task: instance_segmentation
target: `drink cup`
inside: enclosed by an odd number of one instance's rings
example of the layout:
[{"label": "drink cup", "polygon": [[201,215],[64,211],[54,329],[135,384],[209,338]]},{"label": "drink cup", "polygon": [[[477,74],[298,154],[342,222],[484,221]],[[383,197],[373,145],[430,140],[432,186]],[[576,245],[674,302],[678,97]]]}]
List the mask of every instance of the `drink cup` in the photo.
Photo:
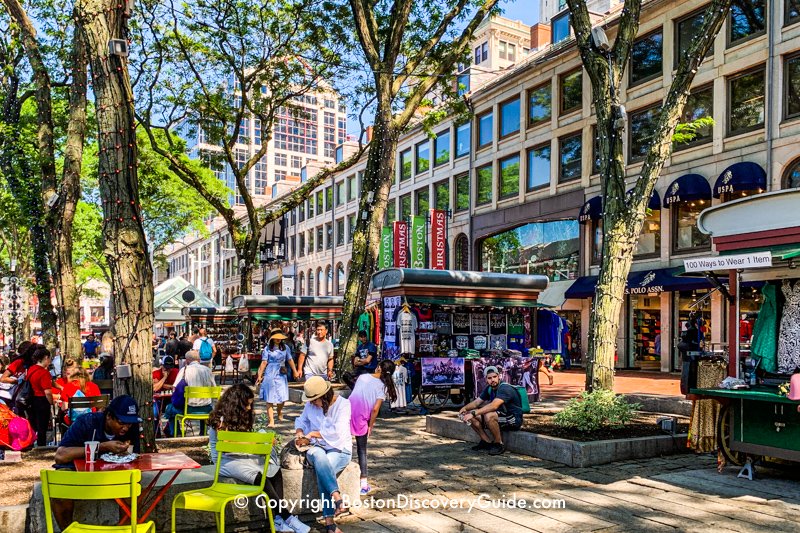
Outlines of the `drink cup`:
[{"label": "drink cup", "polygon": [[132,454],[134,449],[133,445],[129,445],[127,448],[127,452],[128,454]]},{"label": "drink cup", "polygon": [[96,457],[99,446],[99,441],[85,441],[85,459],[86,463],[93,463],[96,461]]}]

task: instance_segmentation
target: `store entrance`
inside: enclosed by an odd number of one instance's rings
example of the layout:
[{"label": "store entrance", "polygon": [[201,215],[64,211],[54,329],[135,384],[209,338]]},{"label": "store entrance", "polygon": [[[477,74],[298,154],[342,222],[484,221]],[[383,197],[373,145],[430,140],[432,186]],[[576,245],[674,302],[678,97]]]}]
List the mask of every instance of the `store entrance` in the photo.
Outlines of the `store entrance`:
[{"label": "store entrance", "polygon": [[672,355],[672,371],[681,371],[682,360],[677,346],[692,314],[700,321],[699,329],[705,342],[700,349],[711,349],[711,307],[710,288],[690,291],[679,291],[674,293],[674,302],[673,306],[674,312],[673,332],[674,332]]},{"label": "store entrance", "polygon": [[657,292],[638,295],[629,295],[630,318],[629,329],[631,333],[628,353],[632,355],[631,367],[644,370],[660,371],[661,365],[661,321],[660,296]]}]

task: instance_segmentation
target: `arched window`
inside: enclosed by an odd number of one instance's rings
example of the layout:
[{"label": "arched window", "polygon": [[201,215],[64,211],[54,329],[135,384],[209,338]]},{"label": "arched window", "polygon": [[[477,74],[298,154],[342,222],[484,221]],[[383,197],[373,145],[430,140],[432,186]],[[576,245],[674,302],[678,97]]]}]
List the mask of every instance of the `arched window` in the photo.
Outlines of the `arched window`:
[{"label": "arched window", "polygon": [[352,262],[352,260],[349,260],[346,267],[346,276],[349,276],[351,272]]},{"label": "arched window", "polygon": [[469,270],[469,241],[466,235],[462,233],[457,236],[455,242],[455,249],[453,267],[456,270]]},{"label": "arched window", "polygon": [[326,266],[326,288],[325,295],[331,295],[333,290],[333,270],[331,265]]},{"label": "arched window", "polygon": [[300,272],[299,279],[299,296],[303,296],[305,291],[305,274],[304,272]]},{"label": "arched window", "polygon": [[321,267],[317,268],[316,285],[316,295],[321,296],[325,294],[325,281],[323,276],[323,272]]},{"label": "arched window", "polygon": [[312,270],[308,270],[308,294],[309,296],[313,296],[315,295],[314,284],[315,286],[314,279],[314,275]]},{"label": "arched window", "polygon": [[344,292],[346,282],[345,273],[344,267],[342,263],[338,263],[336,270],[336,295],[342,295]]},{"label": "arched window", "polygon": [[789,164],[785,170],[782,182],[782,189],[800,188],[800,157]]}]

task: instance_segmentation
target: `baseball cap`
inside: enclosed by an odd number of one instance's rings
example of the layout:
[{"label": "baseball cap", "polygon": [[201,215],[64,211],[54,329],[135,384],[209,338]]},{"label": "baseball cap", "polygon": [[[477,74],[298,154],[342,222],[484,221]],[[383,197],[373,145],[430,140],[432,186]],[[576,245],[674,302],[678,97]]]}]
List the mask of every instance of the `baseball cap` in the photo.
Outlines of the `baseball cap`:
[{"label": "baseball cap", "polygon": [[125,395],[114,397],[106,409],[111,412],[117,420],[124,424],[135,424],[141,422],[141,420],[138,416],[138,410],[136,402],[131,396]]},{"label": "baseball cap", "polygon": [[489,366],[484,369],[483,373],[484,377],[488,376],[491,372],[492,373],[500,374],[496,366]]}]

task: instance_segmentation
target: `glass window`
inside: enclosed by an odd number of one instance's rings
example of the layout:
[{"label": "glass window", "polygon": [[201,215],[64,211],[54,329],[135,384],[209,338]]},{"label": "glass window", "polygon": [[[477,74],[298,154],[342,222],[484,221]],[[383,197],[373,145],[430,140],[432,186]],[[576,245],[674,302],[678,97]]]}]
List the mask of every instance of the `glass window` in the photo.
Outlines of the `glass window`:
[{"label": "glass window", "polygon": [[[680,58],[685,56],[688,51],[693,39],[698,36],[704,21],[705,8],[704,8],[676,22],[676,37],[675,41],[676,49],[674,59],[674,67],[676,69]],[[713,46],[711,46],[706,57],[713,53]]]},{"label": "glass window", "polygon": [[416,191],[416,215],[426,215],[430,207],[430,197],[428,189],[424,188]]},{"label": "glass window", "polygon": [[325,242],[325,249],[332,249],[334,241],[334,229],[332,224],[329,223],[325,225],[325,231],[326,235]]},{"label": "glass window", "polygon": [[490,164],[479,168],[476,171],[476,204],[479,205],[487,204],[492,202],[492,165]]},{"label": "glass window", "polygon": [[299,294],[300,296],[304,296],[305,290],[305,273],[301,271],[299,278]]},{"label": "glass window", "polygon": [[581,133],[572,136],[563,138],[559,140],[559,183],[581,178],[581,156],[582,150]]},{"label": "glass window", "polygon": [[600,264],[602,258],[603,236],[603,222],[602,218],[591,220],[591,264]]},{"label": "glass window", "polygon": [[458,270],[465,271],[469,270],[469,241],[464,233],[458,235],[455,241],[454,252],[454,260],[453,269]]},{"label": "glass window", "polygon": [[343,264],[339,263],[337,266],[336,279],[336,295],[343,295],[346,284],[345,272]]},{"label": "glass window", "polygon": [[512,43],[508,43],[508,55],[507,59],[510,61],[514,62],[516,59],[516,45]]},{"label": "glass window", "polygon": [[784,26],[790,25],[800,21],[800,0],[784,0]]},{"label": "glass window", "polygon": [[600,152],[599,137],[598,132],[597,125],[593,125],[591,132],[593,140],[592,155],[592,164],[591,175],[600,174]]},{"label": "glass window", "polygon": [[519,192],[520,160],[519,154],[500,160],[499,195],[500,199],[518,196]]},{"label": "glass window", "polygon": [[478,117],[478,148],[490,145],[493,139],[493,115],[491,111]]},{"label": "glass window", "polygon": [[729,120],[728,130],[729,136],[764,126],[764,112],[765,72],[762,67],[757,70],[748,72],[729,79],[728,82]]},{"label": "glass window", "polygon": [[322,296],[326,294],[325,279],[322,269],[318,267],[317,272],[317,284],[316,288],[318,296]]},{"label": "glass window", "polygon": [[333,207],[334,194],[333,187],[327,187],[325,191],[325,211],[331,211]]},{"label": "glass window", "polygon": [[308,254],[312,254],[314,251],[314,237],[315,235],[314,230],[309,230],[308,233],[308,249],[307,247]]},{"label": "glass window", "polygon": [[322,226],[318,226],[316,230],[316,248],[317,252],[321,252],[324,248],[324,230]]},{"label": "glass window", "polygon": [[314,289],[315,283],[314,275],[312,270],[308,270],[308,295],[312,297],[315,293]]},{"label": "glass window", "polygon": [[314,197],[310,197],[308,200],[307,205],[308,217],[306,217],[310,219],[315,216],[314,201],[315,201]]},{"label": "glass window", "polygon": [[629,149],[629,162],[637,161],[642,159],[646,156],[651,144],[653,137],[655,124],[660,108],[660,102],[659,105],[644,110],[631,113],[629,120],[630,123],[628,143]]},{"label": "glass window", "polygon": [[348,215],[348,240],[347,238],[348,243],[352,243],[354,234],[356,230],[357,219],[355,214]]},{"label": "glass window", "polygon": [[551,148],[549,143],[529,149],[527,153],[528,158],[527,163],[527,174],[526,187],[528,191],[549,186],[550,182],[550,168]]},{"label": "glass window", "polygon": [[662,72],[662,67],[663,51],[662,47],[663,41],[663,32],[660,30],[636,40],[631,49],[630,58],[631,63],[630,72],[630,84],[632,85],[661,76]]},{"label": "glass window", "polygon": [[324,191],[318,191],[316,194],[316,211],[317,215],[319,215],[323,213],[324,207]]},{"label": "glass window", "polygon": [[759,35],[765,32],[766,24],[765,18],[766,10],[766,0],[732,0],[728,21],[728,44],[731,46],[755,36]]},{"label": "glass window", "polygon": [[697,220],[701,212],[710,205],[710,201],[702,200],[685,202],[670,205],[671,214],[673,218],[673,248],[675,252],[685,251],[708,246],[710,242],[709,235],[700,232],[697,226]]},{"label": "glass window", "polygon": [[531,89],[528,93],[528,123],[530,127],[550,120],[551,116],[551,84],[548,83],[537,88]]},{"label": "glass window", "polygon": [[800,54],[788,57],[784,61],[784,77],[785,81],[784,88],[784,118],[786,119],[795,117],[800,115]]},{"label": "glass window", "polygon": [[358,194],[357,187],[357,176],[354,174],[349,177],[347,181],[348,181],[348,202],[356,199]]},{"label": "glass window", "polygon": [[302,233],[298,235],[298,256],[302,257],[305,256],[306,251],[305,242],[305,235],[306,234]]},{"label": "glass window", "polygon": [[482,61],[484,61],[488,60],[488,42],[485,42],[481,44],[481,49]]},{"label": "glass window", "polygon": [[434,145],[435,159],[434,166],[438,166],[449,163],[451,146],[450,129],[439,132],[434,140]]},{"label": "glass window", "polygon": [[502,138],[520,131],[520,102],[519,98],[514,98],[516,99],[504,103],[500,105],[500,137]]},{"label": "glass window", "polygon": [[307,204],[303,203],[297,209],[298,222],[302,222],[305,220],[306,210],[306,205]]},{"label": "glass window", "polygon": [[660,253],[661,221],[661,210],[653,210],[647,209],[646,216],[634,250],[634,256],[655,256]]},{"label": "glass window", "polygon": [[568,74],[562,75],[560,79],[561,92],[560,109],[560,114],[565,114],[580,109],[582,105],[582,72],[579,70]]},{"label": "glass window", "polygon": [[346,183],[343,179],[343,181],[336,183],[336,192],[335,197],[337,207],[345,204],[346,199]]},{"label": "glass window", "polygon": [[456,200],[455,211],[457,212],[469,210],[470,206],[470,176],[467,174],[463,174],[455,178],[456,192]]},{"label": "glass window", "polygon": [[480,47],[476,47],[474,51],[474,62],[476,65],[481,63],[481,54]]},{"label": "glass window", "polygon": [[499,52],[499,58],[504,59],[506,59],[507,53],[507,43],[503,40],[499,41],[498,54]]},{"label": "glass window", "polygon": [[416,156],[416,162],[415,173],[419,174],[428,171],[430,164],[430,152],[429,143],[427,140],[417,144],[415,148]]},{"label": "glass window", "polygon": [[401,196],[400,201],[401,207],[400,216],[400,220],[407,221],[411,216],[412,211],[411,208],[411,194],[408,194]]},{"label": "glass window", "polygon": [[463,156],[469,154],[470,150],[471,124],[469,121],[456,127],[456,138],[455,157],[458,158]]},{"label": "glass window", "polygon": [[449,182],[446,180],[435,183],[434,186],[434,199],[435,209],[440,210],[448,210],[450,207]]},{"label": "glass window", "polygon": [[481,271],[521,274],[531,274],[546,275],[552,282],[577,278],[580,249],[580,232],[577,220],[562,220],[558,221],[530,223],[489,237],[481,241],[479,245]]},{"label": "glass window", "polygon": [[412,159],[411,148],[405,150],[400,153],[400,181],[404,181],[412,177]]},{"label": "glass window", "polygon": [[468,71],[458,75],[456,79],[457,87],[457,95],[460,96],[470,91],[470,75]]},{"label": "glass window", "polygon": [[345,223],[344,219],[339,219],[336,223],[336,245],[341,246],[345,244]]},{"label": "glass window", "polygon": [[567,12],[552,19],[552,44],[556,44],[569,38],[570,36],[570,26],[569,13]]},{"label": "glass window", "polygon": [[800,188],[800,159],[793,162],[784,173],[782,188],[784,189],[795,188]]},{"label": "glass window", "polygon": [[[689,96],[678,124],[690,124],[702,118],[713,118],[713,86],[709,85],[704,87],[695,89]],[[686,142],[676,142],[673,146],[673,150],[678,150],[688,147],[708,142],[712,139],[713,133],[713,124],[706,124],[689,133],[693,138],[689,137]]]},{"label": "glass window", "polygon": [[388,224],[392,224],[393,222],[397,220],[397,216],[396,203],[395,199],[390,199],[387,204],[386,215],[386,219]]}]

